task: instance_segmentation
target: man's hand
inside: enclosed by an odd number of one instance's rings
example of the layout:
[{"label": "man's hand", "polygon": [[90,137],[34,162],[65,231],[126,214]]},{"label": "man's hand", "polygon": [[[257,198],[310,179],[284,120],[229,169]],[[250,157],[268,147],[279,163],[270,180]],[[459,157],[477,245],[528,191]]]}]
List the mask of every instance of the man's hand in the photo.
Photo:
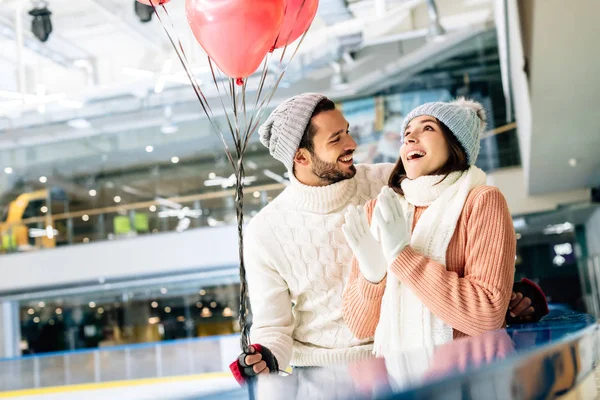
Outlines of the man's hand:
[{"label": "man's hand", "polygon": [[279,373],[279,368],[278,363],[272,352],[264,346],[263,346],[257,344],[249,347],[249,353],[242,353],[235,361],[230,364],[230,369],[236,380],[242,385],[252,378],[259,375],[266,375],[270,373]]},{"label": "man's hand", "polygon": [[509,325],[514,324],[519,324],[538,321],[549,312],[547,301],[543,291],[533,282],[525,278],[520,281],[515,283],[513,287],[513,291],[507,313],[506,321]]},{"label": "man's hand", "polygon": [[525,322],[531,322],[533,319],[533,315],[535,311],[530,298],[524,297],[522,293],[517,293],[513,292],[511,298],[509,305],[509,315],[513,318],[517,318]]},{"label": "man's hand", "polygon": [[244,353],[244,357],[240,361],[240,365],[245,368],[251,367],[255,375],[265,374],[269,374],[270,372],[269,368],[268,368],[266,363],[263,359],[262,353],[256,353],[254,346],[250,346],[250,352],[254,354],[246,355]]}]

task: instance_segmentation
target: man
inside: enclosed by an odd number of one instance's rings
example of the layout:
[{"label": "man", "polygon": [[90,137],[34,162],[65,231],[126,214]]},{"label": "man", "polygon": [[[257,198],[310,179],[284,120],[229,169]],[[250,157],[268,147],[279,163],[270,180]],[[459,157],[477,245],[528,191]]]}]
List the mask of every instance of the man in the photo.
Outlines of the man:
[{"label": "man", "polygon": [[[252,342],[260,345],[254,354],[242,355],[231,367],[239,381],[256,374],[266,374],[291,365],[297,367],[318,366],[367,358],[372,352],[372,340],[357,340],[344,323],[342,312],[342,294],[350,270],[352,253],[341,230],[344,220],[343,213],[349,205],[363,205],[369,200],[376,197],[388,179],[394,164],[354,165],[353,154],[357,146],[350,134],[348,122],[332,101],[320,94],[305,93],[284,102],[275,109],[259,130],[260,139],[274,158],[284,163],[289,172],[291,184],[276,198],[253,218],[247,228],[245,238],[245,257],[250,299],[253,313]],[[525,298],[520,294],[513,294],[510,312],[516,316],[531,316],[534,311],[529,298]]]}]

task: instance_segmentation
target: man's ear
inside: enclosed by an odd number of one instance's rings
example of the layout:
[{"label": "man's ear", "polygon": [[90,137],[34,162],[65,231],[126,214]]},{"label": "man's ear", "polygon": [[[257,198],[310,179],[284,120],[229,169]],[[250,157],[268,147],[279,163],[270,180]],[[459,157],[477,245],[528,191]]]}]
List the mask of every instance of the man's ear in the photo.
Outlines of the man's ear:
[{"label": "man's ear", "polygon": [[300,165],[305,166],[309,165],[311,158],[310,153],[305,149],[298,149],[294,157],[294,162]]}]

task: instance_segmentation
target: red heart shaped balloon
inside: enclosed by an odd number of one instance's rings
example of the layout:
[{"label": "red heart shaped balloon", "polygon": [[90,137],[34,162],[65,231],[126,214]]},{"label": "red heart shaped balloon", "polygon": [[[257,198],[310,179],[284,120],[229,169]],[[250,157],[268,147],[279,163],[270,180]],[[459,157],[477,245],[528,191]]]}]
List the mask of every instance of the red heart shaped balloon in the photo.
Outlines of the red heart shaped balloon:
[{"label": "red heart shaped balloon", "polygon": [[284,18],[280,32],[274,47],[279,48],[283,47],[297,40],[310,26],[317,12],[319,0],[287,0]]},{"label": "red heart shaped balloon", "polygon": [[186,16],[193,34],[205,51],[222,71],[231,78],[245,78],[253,74],[260,65],[265,56],[272,47],[280,31],[284,15],[285,0],[186,0]]}]

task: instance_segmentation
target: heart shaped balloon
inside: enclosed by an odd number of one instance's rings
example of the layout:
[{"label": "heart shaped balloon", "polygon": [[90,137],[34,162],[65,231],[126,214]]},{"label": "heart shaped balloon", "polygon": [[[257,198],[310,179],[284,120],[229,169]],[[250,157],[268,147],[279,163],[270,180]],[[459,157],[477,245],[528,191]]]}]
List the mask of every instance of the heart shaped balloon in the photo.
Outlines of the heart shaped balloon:
[{"label": "heart shaped balloon", "polygon": [[280,32],[276,42],[273,48],[281,48],[297,40],[310,26],[317,12],[319,0],[287,0],[284,18]]},{"label": "heart shaped balloon", "polygon": [[225,74],[232,78],[245,78],[251,75],[257,70],[265,56],[272,47],[280,31],[284,15],[285,0],[186,0],[186,17],[195,37],[208,55]]}]

